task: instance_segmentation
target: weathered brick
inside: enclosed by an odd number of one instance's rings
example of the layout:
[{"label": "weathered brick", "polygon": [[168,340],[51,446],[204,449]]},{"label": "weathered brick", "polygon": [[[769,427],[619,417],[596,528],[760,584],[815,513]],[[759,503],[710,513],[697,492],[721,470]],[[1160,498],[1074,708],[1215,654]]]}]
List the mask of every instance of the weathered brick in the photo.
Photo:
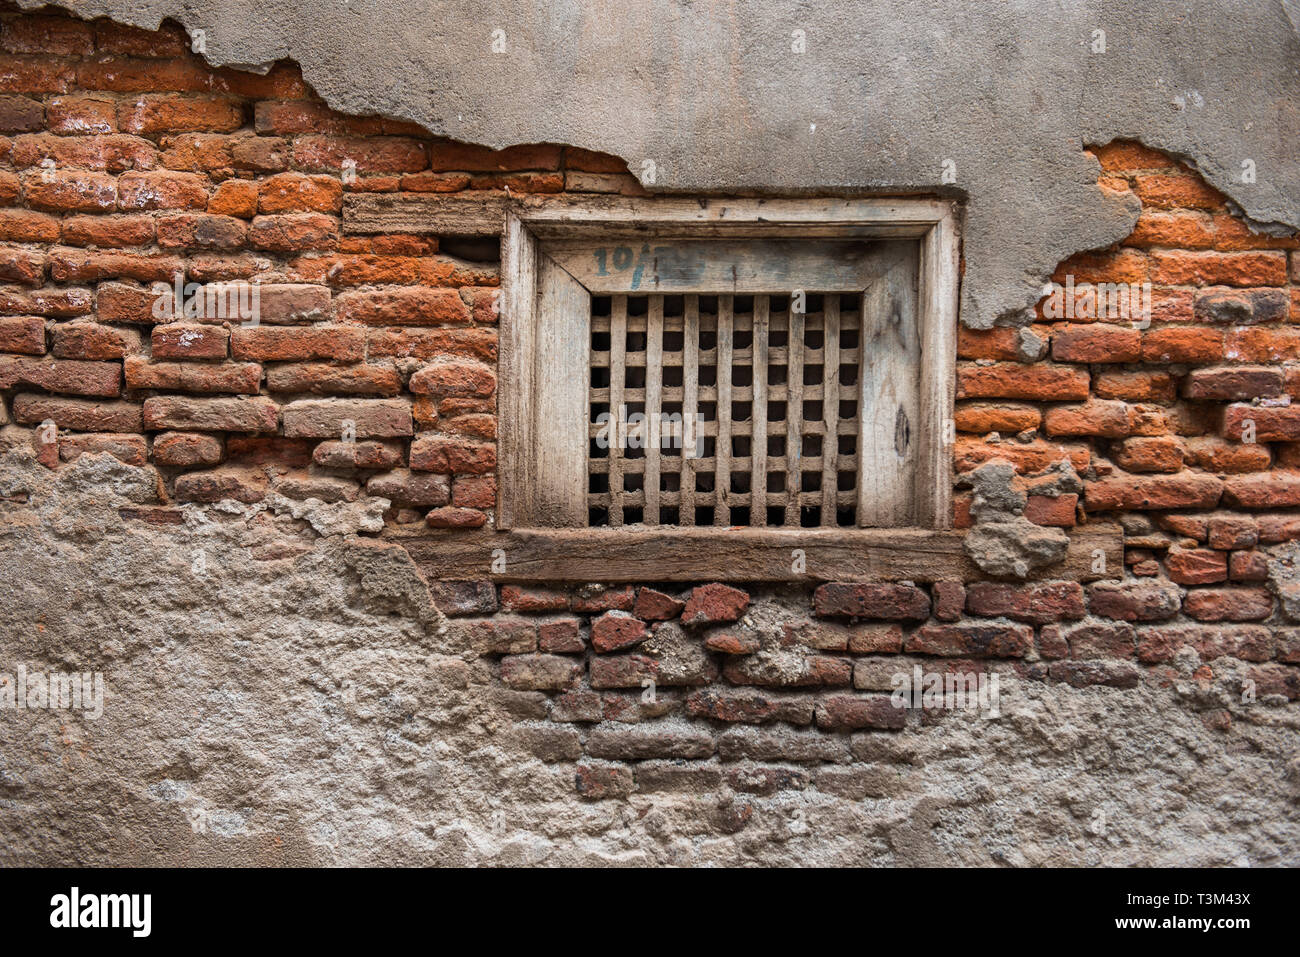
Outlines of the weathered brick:
[{"label": "weathered brick", "polygon": [[[581,588],[571,601],[571,610],[583,614],[600,614],[604,612],[616,610],[625,612],[632,611],[635,599],[635,589],[631,586],[617,586],[613,587]],[[467,482],[484,480],[474,477],[468,477],[457,480]]]},{"label": "weathered brick", "polygon": [[401,377],[392,365],[359,363],[350,365],[339,365],[328,363],[293,363],[273,366],[267,372],[267,387],[269,391],[306,395],[332,395],[397,396],[402,390]]},{"label": "weathered brick", "polygon": [[814,594],[813,609],[817,616],[841,616],[898,620],[923,620],[930,615],[930,598],[922,589],[908,585],[862,583],[828,583],[819,587]]},{"label": "weathered brick", "polygon": [[640,643],[649,636],[645,623],[625,612],[609,611],[593,621],[591,627],[591,641],[593,648],[599,652],[608,652],[621,651]]},{"label": "weathered brick", "polygon": [[693,589],[682,612],[682,620],[685,624],[694,625],[721,623],[736,621],[743,615],[749,604],[749,595],[742,590],[716,583],[698,586]]},{"label": "weathered brick", "polygon": [[209,431],[228,431],[254,433],[276,431],[278,420],[278,407],[268,399],[258,397],[246,398],[185,398],[169,396],[158,396],[144,400],[144,426],[149,431],[171,429]]},{"label": "weathered brick", "polygon": [[537,626],[539,649],[544,652],[561,654],[566,653],[582,653],[586,647],[581,634],[580,623],[577,618],[558,618],[539,622]]},{"label": "weathered brick", "polygon": [[261,215],[254,218],[248,232],[249,243],[255,248],[278,252],[290,252],[333,249],[338,245],[340,233],[338,219],[314,212],[301,214]]},{"label": "weathered brick", "polygon": [[221,440],[217,437],[200,433],[166,432],[156,436],[153,441],[152,454],[154,461],[160,465],[179,467],[207,466],[216,465],[221,461],[223,452]]},{"label": "weathered brick", "polygon": [[1224,356],[1224,332],[1217,328],[1179,327],[1147,329],[1143,335],[1142,361],[1158,363],[1183,362],[1208,362],[1221,361]]},{"label": "weathered brick", "polygon": [[1254,685],[1253,689],[1258,696],[1278,695],[1294,701],[1300,697],[1300,668],[1288,667],[1281,665],[1265,665],[1250,669],[1248,678]]},{"label": "weathered brick", "polygon": [[1264,581],[1268,580],[1268,558],[1263,552],[1251,551],[1233,551],[1229,557],[1229,581],[1245,581],[1249,582]]},{"label": "weathered brick", "polygon": [[1034,636],[1033,629],[1027,625],[975,622],[964,622],[952,624],[930,624],[921,626],[905,640],[905,649],[910,653],[933,655],[984,657],[1023,657],[1032,649]]},{"label": "weathered brick", "polygon": [[967,402],[958,404],[955,409],[954,420],[957,431],[981,434],[996,432],[1017,433],[1030,429],[1035,429],[1041,424],[1042,412],[1035,406],[1012,403],[997,403]]},{"label": "weathered brick", "polygon": [[427,167],[427,155],[425,145],[413,139],[393,136],[354,137],[323,135],[302,135],[293,140],[293,160],[296,165],[307,170],[325,172],[341,170],[344,160],[353,160],[357,174],[418,172]]},{"label": "weathered brick", "polygon": [[1088,606],[1092,614],[1107,618],[1125,621],[1147,621],[1167,619],[1177,614],[1181,606],[1183,591],[1175,585],[1167,582],[1152,582],[1124,581],[1120,582],[1098,582],[1088,586]]},{"label": "weathered brick", "polygon": [[501,587],[500,600],[503,607],[511,611],[527,613],[541,613],[565,610],[569,609],[569,601],[565,592],[542,588],[532,588],[516,585],[505,585]]},{"label": "weathered brick", "polygon": [[22,209],[0,210],[0,240],[30,243],[44,243],[57,242],[60,235],[60,220],[54,216]]},{"label": "weathered brick", "polygon": [[494,444],[440,436],[420,435],[411,443],[409,458],[411,468],[450,474],[480,474],[494,471],[496,467],[496,450]]},{"label": "weathered brick", "polygon": [[1254,518],[1248,515],[1237,515],[1221,513],[1209,517],[1207,528],[1208,537],[1207,541],[1210,548],[1220,550],[1251,548],[1259,542],[1258,524]]},{"label": "weathered brick", "polygon": [[33,355],[41,355],[46,352],[45,329],[44,320],[38,316],[15,316],[0,318],[0,352]]},{"label": "weathered brick", "polygon": [[1136,633],[1133,626],[1125,622],[1086,622],[1061,630],[1061,638],[1068,644],[1069,656],[1076,659],[1122,658],[1133,658],[1136,652]]},{"label": "weathered brick", "polygon": [[230,132],[243,125],[243,109],[237,101],[225,97],[203,96],[184,96],[168,93],[138,96],[122,102],[118,111],[118,125],[123,131],[134,134],[150,135],[169,132],[202,131]]},{"label": "weathered brick", "polygon": [[104,362],[0,356],[0,389],[23,388],[35,388],[51,392],[90,396],[113,397],[121,393],[121,366],[113,362]]},{"label": "weathered brick", "polygon": [[1239,287],[1279,286],[1286,284],[1286,254],[1282,252],[1263,251],[1255,252],[1203,252],[1176,250],[1156,250],[1151,253],[1151,282],[1160,285],[1206,285],[1217,284]]},{"label": "weathered brick", "polygon": [[1006,617],[1035,624],[1045,624],[1062,619],[1075,619],[1085,615],[1083,587],[1076,582],[1055,582],[1027,585],[1015,585],[991,582],[973,582],[967,588],[966,609],[974,614],[989,617]]},{"label": "weathered brick", "polygon": [[1048,672],[1052,680],[1063,682],[1077,688],[1100,685],[1127,689],[1137,687],[1141,677],[1139,669],[1132,662],[1112,661],[1052,661],[1048,667]]},{"label": "weathered brick", "polygon": [[59,458],[65,461],[74,461],[84,454],[108,453],[129,465],[144,466],[147,460],[147,445],[144,436],[112,433],[91,433],[59,437],[58,445]]},{"label": "weathered brick", "polygon": [[1125,439],[1117,448],[1114,454],[1115,463],[1127,471],[1135,473],[1175,473],[1181,470],[1184,464],[1185,448],[1182,440],[1174,436],[1153,436]]},{"label": "weathered brick", "polygon": [[581,677],[583,670],[582,659],[546,654],[507,655],[501,662],[501,679],[508,687],[526,690],[560,690],[574,687]]},{"label": "weathered brick", "polygon": [[1047,410],[1044,420],[1045,431],[1051,436],[1100,436],[1112,438],[1119,438],[1130,435],[1134,430],[1133,411],[1126,403],[1109,400],[1092,400],[1082,405],[1055,406]]},{"label": "weathered brick", "polygon": [[142,406],[127,402],[97,402],[26,393],[14,396],[12,408],[15,421],[24,424],[38,424],[48,419],[54,421],[59,428],[90,432],[140,432],[143,428]]},{"label": "weathered brick", "polygon": [[[46,109],[40,101],[23,96],[11,95],[0,95],[0,132],[8,134],[41,130],[46,124]],[[52,116],[49,121],[52,129],[56,121]],[[54,98],[53,102],[62,98]]]},{"label": "weathered brick", "polygon": [[346,442],[339,440],[320,442],[313,451],[312,459],[317,465],[332,468],[390,469],[402,465],[404,460],[404,449],[395,442],[363,441]]},{"label": "weathered brick", "polygon": [[405,469],[396,469],[378,474],[367,480],[365,488],[368,495],[386,498],[397,505],[418,508],[438,507],[447,504],[450,494],[449,483],[446,477],[429,473],[418,473]]},{"label": "weathered brick", "polygon": [[1052,357],[1054,361],[1081,363],[1123,363],[1139,361],[1141,354],[1141,333],[1133,327],[1088,323],[1059,326],[1052,331]]},{"label": "weathered brick", "polygon": [[1266,588],[1235,587],[1236,588],[1194,589],[1188,592],[1184,605],[1187,614],[1200,621],[1257,621],[1269,617],[1273,610],[1273,597]]},{"label": "weathered brick", "polygon": [[830,696],[821,700],[816,706],[816,723],[819,728],[829,731],[850,731],[866,729],[887,730],[900,730],[906,726],[906,711],[902,708],[895,707],[890,697],[881,695],[865,696],[846,696]]},{"label": "weathered brick", "polygon": [[743,690],[706,689],[691,693],[686,700],[686,710],[691,716],[732,723],[762,724],[776,720],[798,725],[807,725],[812,722],[814,713],[813,699],[799,695]]},{"label": "weathered brick", "polygon": [[154,220],[147,215],[95,215],[73,216],[64,220],[62,226],[62,241],[68,245],[116,248],[148,245],[154,241],[156,232]]},{"label": "weathered brick", "polygon": [[1227,556],[1224,552],[1201,549],[1172,548],[1166,553],[1165,566],[1172,581],[1190,585],[1215,583],[1225,581],[1227,576]]},{"label": "weathered brick", "polygon": [[1289,297],[1284,289],[1231,289],[1223,287],[1214,287],[1196,291],[1194,314],[1196,321],[1238,326],[1280,321],[1285,321],[1289,310]]},{"label": "weathered brick", "polygon": [[717,754],[725,761],[749,760],[812,763],[824,761],[846,763],[852,758],[848,743],[843,737],[828,735],[814,730],[737,727],[725,730],[717,739]]},{"label": "weathered brick", "polygon": [[[323,399],[294,401],[284,408],[284,434],[291,437],[337,438],[344,434],[345,425],[351,424],[356,437],[384,438],[411,435],[413,431],[409,401],[400,399]],[[423,469],[448,473],[449,469]],[[416,466],[412,457],[412,468]]]},{"label": "weathered brick", "polygon": [[234,358],[268,361],[328,360],[342,362],[354,362],[364,359],[365,338],[363,330],[342,326],[313,326],[309,328],[275,327],[238,327],[231,332],[231,351]]},{"label": "weathered brick", "polygon": [[1236,624],[1228,626],[1208,625],[1187,625],[1149,626],[1138,629],[1138,659],[1145,663],[1170,662],[1181,649],[1190,648],[1206,661],[1226,656],[1252,661],[1266,661],[1272,656],[1274,645],[1269,628],[1257,625]]},{"label": "weathered brick", "polygon": [[1288,470],[1276,469],[1270,472],[1236,476],[1228,479],[1224,486],[1224,500],[1227,505],[1245,508],[1280,508],[1300,505],[1300,470]]},{"label": "weathered brick", "polygon": [[903,647],[903,628],[898,624],[859,623],[848,626],[847,650],[856,654],[871,653],[899,653]]},{"label": "weathered brick", "polygon": [[444,506],[432,510],[426,516],[426,524],[434,528],[478,528],[486,524],[487,516],[480,510],[450,506]]},{"label": "weathered brick", "polygon": [[371,326],[435,326],[451,324],[462,324],[470,320],[470,311],[456,290],[416,286],[360,292],[344,292],[338,298],[338,315],[341,320],[356,322]]},{"label": "weathered brick", "polygon": [[648,728],[633,727],[611,728],[601,726],[589,732],[585,745],[586,752],[595,757],[616,760],[641,760],[653,758],[699,759],[711,756],[714,750],[713,738],[708,731],[700,728],[655,726]]},{"label": "weathered brick", "polygon": [[[499,617],[485,620],[462,620],[456,623],[456,633],[475,651],[481,654],[521,655],[537,651],[538,639],[536,626],[526,619]],[[573,659],[561,659],[568,662]]]},{"label": "weathered brick", "polygon": [[293,173],[282,173],[263,180],[259,188],[259,210],[263,213],[310,212],[337,213],[342,207],[343,184],[339,179],[330,176]]},{"label": "weathered brick", "polygon": [[959,473],[972,471],[987,462],[995,460],[1008,461],[1021,474],[1041,472],[1063,461],[1068,461],[1077,472],[1088,469],[1092,455],[1087,445],[1050,442],[1038,439],[1027,442],[987,442],[966,436],[958,436],[954,449],[954,469]]},{"label": "weathered brick", "polygon": [[230,333],[228,329],[218,326],[187,323],[172,323],[153,327],[151,334],[151,350],[154,358],[201,359],[226,358]]},{"label": "weathered brick", "polygon": [[577,722],[592,723],[601,721],[603,717],[602,697],[596,692],[580,690],[563,692],[554,698],[551,705],[550,720],[562,722]]},{"label": "weathered brick", "polygon": [[1163,509],[1170,508],[1212,508],[1217,505],[1225,484],[1213,475],[1184,472],[1174,475],[1118,475],[1087,483],[1085,493],[1086,506],[1090,511]]},{"label": "weathered brick", "polygon": [[213,503],[229,499],[248,504],[260,501],[269,489],[265,474],[243,470],[187,472],[177,477],[173,486],[176,500]]},{"label": "weathered brick", "polygon": [[126,357],[124,368],[127,387],[132,390],[161,390],[197,393],[222,393],[238,395],[256,395],[260,390],[262,366],[251,363],[154,362],[139,356]]},{"label": "weathered brick", "polygon": [[208,200],[207,184],[204,178],[196,174],[166,170],[123,173],[118,182],[117,206],[124,210],[138,210],[205,209]]},{"label": "weathered brick", "polygon": [[96,252],[68,247],[54,247],[49,254],[50,277],[59,282],[92,282],[104,279],[126,278],[146,282],[171,282],[176,274],[183,271],[183,262],[178,257],[122,252]]},{"label": "weathered brick", "polygon": [[74,171],[56,169],[27,174],[24,183],[24,199],[29,208],[57,212],[98,212],[112,210],[118,201],[118,182],[109,174],[82,170]]},{"label": "weathered brick", "polygon": [[1089,372],[1073,367],[1059,367],[1040,363],[1028,366],[1015,363],[1000,363],[986,366],[959,364],[957,372],[957,398],[999,398],[1055,401],[1087,398],[1089,393]]},{"label": "weathered brick", "polygon": [[600,800],[626,797],[631,794],[635,786],[632,769],[619,765],[597,766],[584,764],[578,766],[575,772],[575,791],[585,800]]},{"label": "weathered brick", "polygon": [[759,650],[760,644],[758,638],[752,634],[731,629],[725,629],[709,633],[704,640],[704,648],[712,653],[742,655],[755,653]]},{"label": "weathered brick", "polygon": [[412,375],[408,387],[412,393],[439,396],[490,396],[496,391],[496,377],[492,370],[485,365],[471,361],[450,359],[423,368]]}]

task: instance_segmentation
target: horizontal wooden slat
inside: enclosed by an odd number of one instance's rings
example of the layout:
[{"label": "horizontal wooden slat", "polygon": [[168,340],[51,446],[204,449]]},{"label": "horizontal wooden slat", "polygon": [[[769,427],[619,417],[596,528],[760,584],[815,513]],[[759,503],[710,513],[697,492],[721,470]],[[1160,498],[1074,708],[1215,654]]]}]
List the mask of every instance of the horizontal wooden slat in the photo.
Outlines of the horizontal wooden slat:
[{"label": "horizontal wooden slat", "polygon": [[405,233],[409,234],[430,233],[443,235],[484,236],[498,235],[502,232],[506,211],[514,205],[510,197],[498,193],[486,192],[481,195],[465,194],[435,195],[402,193],[392,194],[345,194],[343,204],[343,231],[350,234]]},{"label": "horizontal wooden slat", "polygon": [[732,242],[721,240],[690,240],[662,241],[657,239],[649,242],[556,242],[548,244],[546,253],[595,295],[615,292],[777,294],[803,290],[808,293],[835,292],[859,292],[878,279],[883,269],[871,255],[876,244],[869,241],[763,240]]},{"label": "horizontal wooden slat", "polygon": [[[432,580],[557,581],[574,582],[703,581],[719,579],[742,582],[783,581],[899,581],[977,580],[988,578],[964,555],[962,532],[915,529],[759,529],[717,527],[673,530],[599,529],[394,534],[385,538],[405,546],[423,574]],[[1108,523],[1072,529],[1066,560],[1031,577],[1088,581],[1116,577],[1123,569],[1121,527]],[[794,549],[805,551],[806,574],[791,573]],[[1107,574],[1094,573],[1097,549],[1104,551]],[[505,555],[505,571],[492,573],[495,550]]]},{"label": "horizontal wooden slat", "polygon": [[588,196],[574,197],[535,195],[513,197],[494,191],[472,191],[457,194],[361,193],[344,195],[343,224],[344,233],[431,233],[451,235],[496,235],[502,232],[506,210],[514,210],[540,239],[569,238],[588,228],[609,236],[644,236],[645,222],[653,222],[662,230],[678,224],[689,228],[693,236],[722,235],[737,237],[773,236],[796,229],[801,237],[920,237],[951,211],[951,204],[937,200],[865,199],[794,200],[782,199],[703,200],[673,197],[635,198]]}]

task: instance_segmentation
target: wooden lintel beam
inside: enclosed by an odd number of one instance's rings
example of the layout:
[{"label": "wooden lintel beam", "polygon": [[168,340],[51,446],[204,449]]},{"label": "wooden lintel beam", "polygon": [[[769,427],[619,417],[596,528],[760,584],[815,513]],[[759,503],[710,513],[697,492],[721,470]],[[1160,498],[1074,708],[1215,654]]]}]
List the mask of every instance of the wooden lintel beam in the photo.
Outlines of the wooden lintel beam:
[{"label": "wooden lintel beam", "polygon": [[[765,529],[679,528],[671,530],[621,529],[516,530],[509,532],[454,532],[385,536],[405,546],[424,575],[434,581],[492,580],[500,582],[679,582],[719,580],[746,582],[901,581],[980,580],[989,578],[963,553],[963,532],[914,529]],[[1037,580],[1059,579],[1089,581],[1119,577],[1123,569],[1122,530],[1115,524],[1097,524],[1072,529],[1066,560],[1030,577]]]}]

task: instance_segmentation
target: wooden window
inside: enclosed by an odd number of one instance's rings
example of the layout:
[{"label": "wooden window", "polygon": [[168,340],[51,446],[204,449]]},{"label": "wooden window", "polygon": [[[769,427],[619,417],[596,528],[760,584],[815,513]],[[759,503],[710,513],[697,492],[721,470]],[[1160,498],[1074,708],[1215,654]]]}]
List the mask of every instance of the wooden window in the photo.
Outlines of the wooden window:
[{"label": "wooden window", "polygon": [[943,202],[844,200],[717,201],[601,199],[586,205],[522,208],[507,213],[503,244],[498,527],[505,529],[662,527],[664,532],[701,526],[798,529],[948,528],[951,521],[951,414],[956,322],[956,233],[952,208]]}]

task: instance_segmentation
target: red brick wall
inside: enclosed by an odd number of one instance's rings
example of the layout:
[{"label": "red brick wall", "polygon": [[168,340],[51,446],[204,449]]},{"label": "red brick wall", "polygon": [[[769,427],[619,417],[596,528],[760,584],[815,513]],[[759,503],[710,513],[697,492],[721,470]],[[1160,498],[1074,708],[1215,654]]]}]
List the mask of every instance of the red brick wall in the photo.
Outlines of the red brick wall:
[{"label": "red brick wall", "polygon": [[[1118,246],[1062,263],[1057,281],[1153,283],[1152,322],[1048,320],[1042,307],[1029,329],[960,330],[956,466],[962,474],[996,458],[1014,463],[1029,494],[1028,518],[1053,527],[1118,518],[1127,532],[1123,581],[1092,583],[879,585],[536,588],[433,582],[434,594],[468,644],[499,659],[500,695],[543,758],[578,761],[577,790],[591,798],[627,792],[640,778],[621,759],[735,757],[815,763],[863,757],[860,729],[886,731],[934,717],[888,707],[889,676],[921,662],[938,671],[1010,670],[1034,680],[1130,687],[1171,682],[1192,654],[1196,680],[1213,681],[1219,664],[1243,662],[1259,696],[1300,697],[1300,642],[1267,578],[1271,550],[1300,536],[1300,415],[1286,403],[1300,381],[1300,255],[1296,239],[1254,235],[1190,169],[1132,143],[1100,148],[1104,189],[1136,192],[1144,207],[1136,230]],[[50,469],[93,450],[160,469],[166,502],[256,501],[267,493],[340,502],[373,493],[393,500],[389,528],[480,526],[490,521],[496,489],[495,452],[496,265],[450,254],[470,248],[418,235],[344,235],[339,209],[346,191],[638,191],[622,162],[569,147],[537,144],[496,152],[433,138],[401,121],[343,116],[326,108],[288,64],[263,76],[206,68],[177,29],[155,32],[10,11],[0,14],[0,379],[4,445],[31,443]],[[261,325],[156,318],[154,285],[180,273],[193,284],[250,279],[261,289]],[[1034,494],[1034,476],[1066,458],[1083,480],[1084,494]],[[969,497],[957,496],[957,525],[969,525]],[[340,442],[343,420],[355,422],[357,443]]]}]

